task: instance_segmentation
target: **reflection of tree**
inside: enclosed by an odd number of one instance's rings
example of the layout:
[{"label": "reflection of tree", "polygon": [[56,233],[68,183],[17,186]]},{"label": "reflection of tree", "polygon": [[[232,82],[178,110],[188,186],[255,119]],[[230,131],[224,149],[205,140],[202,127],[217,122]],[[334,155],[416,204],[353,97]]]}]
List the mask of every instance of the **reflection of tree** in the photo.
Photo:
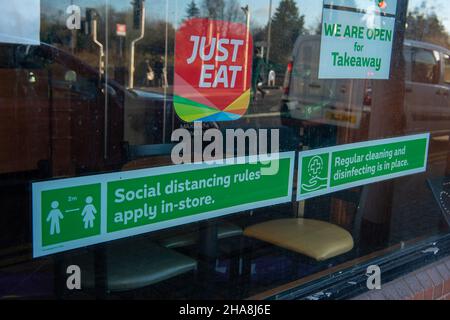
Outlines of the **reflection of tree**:
[{"label": "reflection of tree", "polygon": [[59,24],[58,17],[55,15],[50,16],[44,13],[43,14],[43,18],[41,24],[41,41],[48,44],[58,45],[69,44],[70,42],[71,33],[65,28],[61,28]]},{"label": "reflection of tree", "polygon": [[241,22],[245,21],[245,16],[241,9],[241,6],[238,0],[229,0],[226,2],[223,0],[203,0],[202,8],[203,10],[203,16],[207,17],[214,20],[222,20],[234,22]]},{"label": "reflection of tree", "polygon": [[223,0],[203,0],[203,4],[202,7],[204,12],[204,16],[211,18],[209,19],[220,20],[224,20],[225,14],[225,1]]},{"label": "reflection of tree", "polygon": [[253,37],[253,41],[256,43],[257,42],[263,42],[267,40],[267,28],[258,26],[251,28],[252,33]]},{"label": "reflection of tree", "polygon": [[[73,53],[81,60],[93,66],[98,65],[98,54],[96,46],[92,42],[91,37],[84,32],[84,28],[81,32],[73,32],[64,27],[66,16],[62,10],[59,10],[53,13],[49,9],[48,12],[43,12],[41,22],[41,42],[47,44],[54,46],[62,50]],[[99,33],[99,38],[104,39],[104,33]],[[84,17],[81,25],[84,27]]]},{"label": "reflection of tree", "polygon": [[240,4],[238,0],[229,0],[226,5],[225,12],[225,18],[227,21],[236,22],[245,22],[246,20],[245,21],[246,18],[244,13],[241,9],[241,8]]},{"label": "reflection of tree", "polygon": [[[145,53],[155,55],[164,55],[166,46],[166,21],[156,21],[146,25],[146,37],[139,43],[139,47],[145,51]],[[168,40],[167,44],[169,53],[173,53],[174,49],[175,34],[175,30],[172,24],[168,24]]]},{"label": "reflection of tree", "polygon": [[446,47],[450,46],[449,35],[442,22],[432,8],[428,8],[425,2],[422,2],[421,6],[416,8],[408,14],[407,21],[406,38],[408,39],[429,42]]},{"label": "reflection of tree", "polygon": [[277,8],[272,21],[272,32],[271,55],[273,62],[283,64],[287,63],[288,57],[291,55],[293,47],[299,35],[304,34],[305,30],[304,25],[304,16],[299,14],[299,9],[294,0],[282,0]]},{"label": "reflection of tree", "polygon": [[197,6],[196,2],[193,0],[192,0],[190,4],[188,4],[188,6],[186,10],[186,18],[189,19],[190,19],[201,16],[200,15],[200,10]]},{"label": "reflection of tree", "polygon": [[224,0],[203,0],[202,8],[203,10],[203,16],[207,17],[214,20],[223,20],[233,22],[245,22],[245,16],[242,10],[241,11],[241,6],[238,0],[229,0],[225,2]]},{"label": "reflection of tree", "polygon": [[316,35],[321,35],[322,33],[322,20],[321,18],[317,18],[317,20],[314,27],[313,25],[310,29],[310,33]]},{"label": "reflection of tree", "polygon": [[[173,65],[174,55],[175,33],[175,27],[170,23],[167,25],[165,21],[157,21],[146,24],[146,37],[138,44],[136,60],[138,63],[148,59],[152,67],[155,68],[155,65],[160,61],[165,59],[166,43],[167,45],[167,54],[168,52],[167,60],[169,67],[168,74],[169,78],[169,83],[172,83],[173,70],[169,68]],[[167,27],[167,43],[166,40],[166,25]]]},{"label": "reflection of tree", "polygon": [[[73,33],[69,30],[60,26],[65,25],[65,15],[63,11],[54,11],[54,13],[43,13],[43,18],[41,24],[41,41],[72,53],[80,60],[94,67],[98,65],[98,47],[93,43],[91,35],[85,34],[84,29],[76,33],[75,48],[71,49]],[[138,37],[139,31],[131,29],[132,21],[132,14],[131,7],[126,10],[118,10],[113,7],[109,8],[108,28],[109,46],[106,50],[108,57],[108,69],[113,70],[116,68],[128,68],[131,41]],[[145,38],[136,46],[136,65],[138,65],[147,59],[153,64],[165,57],[166,43],[166,21],[155,21],[151,19],[147,21],[145,28]],[[175,28],[170,22],[167,26],[167,58],[169,66],[173,63],[175,36]],[[101,43],[106,44],[105,7],[99,7],[95,8],[99,14],[98,33],[98,38]],[[127,37],[118,37],[116,34],[116,24],[127,24]],[[86,18],[84,14],[81,21],[84,28]],[[169,70],[167,75],[171,76],[171,70]],[[109,75],[113,78],[113,72]]]}]

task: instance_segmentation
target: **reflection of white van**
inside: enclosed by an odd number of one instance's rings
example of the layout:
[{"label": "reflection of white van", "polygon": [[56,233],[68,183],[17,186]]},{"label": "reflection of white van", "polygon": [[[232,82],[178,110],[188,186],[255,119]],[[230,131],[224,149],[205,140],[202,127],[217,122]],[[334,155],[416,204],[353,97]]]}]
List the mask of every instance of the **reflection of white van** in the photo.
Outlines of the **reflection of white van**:
[{"label": "reflection of white van", "polygon": [[405,46],[404,53],[406,65],[406,85],[405,112],[407,123],[407,130],[412,132],[423,131],[450,131],[450,50],[427,43],[414,41],[406,41]]},{"label": "reflection of white van", "polygon": [[[366,114],[370,113],[372,101],[372,91],[371,80],[330,79],[324,80],[318,80],[320,48],[320,36],[302,36],[296,41],[291,61],[288,66],[285,78],[282,108],[285,120],[300,120],[352,128],[359,128],[362,117]],[[404,53],[406,64],[406,75],[405,115],[407,122],[406,130],[410,132],[450,130],[450,50],[422,42],[410,41],[405,41]]]}]

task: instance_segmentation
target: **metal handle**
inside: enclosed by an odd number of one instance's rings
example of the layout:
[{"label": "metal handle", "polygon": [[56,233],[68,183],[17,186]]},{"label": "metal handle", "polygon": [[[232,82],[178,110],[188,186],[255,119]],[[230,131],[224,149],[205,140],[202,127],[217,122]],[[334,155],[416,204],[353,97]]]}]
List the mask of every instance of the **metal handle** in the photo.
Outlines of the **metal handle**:
[{"label": "metal handle", "polygon": [[97,19],[94,19],[92,22],[93,37],[93,41],[99,48],[100,53],[99,54],[99,69],[100,79],[104,72],[104,56],[105,56],[104,52],[104,48],[103,44],[98,41],[97,34]]},{"label": "metal handle", "polygon": [[135,49],[136,43],[140,41],[144,38],[145,34],[145,7],[144,4],[142,8],[141,25],[141,32],[140,36],[136,39],[132,41],[131,45],[131,49],[130,58],[131,59],[130,64],[130,72],[129,85],[129,89],[133,89],[134,87],[134,83],[135,63]]}]

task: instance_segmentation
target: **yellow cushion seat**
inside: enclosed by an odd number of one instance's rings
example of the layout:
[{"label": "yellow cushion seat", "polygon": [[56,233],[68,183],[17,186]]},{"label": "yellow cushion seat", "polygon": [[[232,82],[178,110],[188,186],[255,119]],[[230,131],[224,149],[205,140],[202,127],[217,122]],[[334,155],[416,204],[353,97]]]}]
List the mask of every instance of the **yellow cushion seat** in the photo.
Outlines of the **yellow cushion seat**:
[{"label": "yellow cushion seat", "polygon": [[276,220],[252,226],[243,231],[245,236],[259,240],[309,257],[319,261],[324,261],[346,253],[352,250],[354,246],[354,242],[351,234],[341,227],[325,222],[315,220],[301,219],[284,219],[280,220]]}]

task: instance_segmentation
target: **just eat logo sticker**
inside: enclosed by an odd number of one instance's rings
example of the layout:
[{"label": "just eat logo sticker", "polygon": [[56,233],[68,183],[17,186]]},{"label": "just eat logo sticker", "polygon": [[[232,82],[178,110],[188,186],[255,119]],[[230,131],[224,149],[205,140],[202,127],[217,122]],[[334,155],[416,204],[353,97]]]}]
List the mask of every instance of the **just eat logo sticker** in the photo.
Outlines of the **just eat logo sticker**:
[{"label": "just eat logo sticker", "polygon": [[196,18],[184,22],[177,32],[176,37],[175,60],[174,104],[177,115],[185,122],[229,121],[236,120],[243,116],[246,112],[250,103],[252,67],[253,42],[249,31],[245,24]]}]

